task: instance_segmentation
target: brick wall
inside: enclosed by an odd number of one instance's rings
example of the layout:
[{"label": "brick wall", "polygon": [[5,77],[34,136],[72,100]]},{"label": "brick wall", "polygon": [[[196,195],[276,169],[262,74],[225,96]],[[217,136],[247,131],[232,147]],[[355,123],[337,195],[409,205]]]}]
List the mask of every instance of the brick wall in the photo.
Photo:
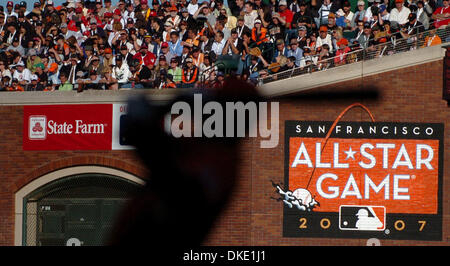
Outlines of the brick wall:
[{"label": "brick wall", "polygon": [[[243,140],[241,157],[237,159],[240,165],[240,179],[229,205],[217,222],[206,242],[208,245],[365,245],[367,239],[282,238],[283,205],[270,198],[276,196],[270,181],[284,182],[284,120],[319,120],[334,121],[337,115],[346,107],[355,102],[360,102],[369,108],[377,121],[394,122],[434,122],[445,123],[444,179],[443,204],[444,221],[442,242],[382,240],[382,245],[450,245],[450,200],[449,196],[450,158],[448,151],[450,144],[450,130],[448,125],[450,121],[450,110],[446,102],[442,100],[442,61],[438,61],[362,78],[316,89],[304,93],[309,97],[280,101],[280,137],[278,147],[273,149],[259,149],[260,138]],[[0,166],[2,170],[0,188],[0,245],[14,245],[14,193],[32,180],[51,171],[74,165],[100,165],[120,169],[141,176],[145,176],[145,170],[132,151],[22,151],[23,106],[0,106],[1,121]],[[361,92],[371,87],[377,88],[379,95],[377,99],[367,99],[351,97],[347,94],[339,98],[340,93],[345,93],[348,89]],[[343,121],[369,121],[367,114],[360,110],[354,109],[344,116]],[[317,93],[319,98],[315,97],[310,93]]]}]

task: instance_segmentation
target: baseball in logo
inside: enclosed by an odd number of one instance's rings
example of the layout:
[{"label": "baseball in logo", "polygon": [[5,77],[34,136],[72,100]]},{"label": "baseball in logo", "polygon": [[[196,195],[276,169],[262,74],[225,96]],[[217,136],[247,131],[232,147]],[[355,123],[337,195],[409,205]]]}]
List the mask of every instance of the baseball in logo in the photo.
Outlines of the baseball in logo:
[{"label": "baseball in logo", "polygon": [[284,205],[283,226],[283,236],[290,237],[363,238],[429,240],[442,240],[442,208],[443,124],[428,123],[359,122],[305,121],[285,121],[285,178],[283,183],[278,184],[272,181],[274,192],[273,198]]}]

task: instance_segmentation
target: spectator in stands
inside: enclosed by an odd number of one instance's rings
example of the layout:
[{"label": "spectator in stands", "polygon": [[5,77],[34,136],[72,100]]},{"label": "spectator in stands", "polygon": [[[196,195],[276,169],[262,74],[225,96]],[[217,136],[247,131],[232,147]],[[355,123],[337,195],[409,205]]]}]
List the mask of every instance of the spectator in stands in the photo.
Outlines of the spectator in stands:
[{"label": "spectator in stands", "polygon": [[365,24],[364,25],[363,34],[361,34],[359,38],[357,40],[360,45],[361,49],[365,49],[372,45],[372,41],[373,37],[372,34],[372,30],[369,23],[368,25],[367,23]]},{"label": "spectator in stands", "polygon": [[334,59],[334,62],[335,66],[343,65],[346,64],[346,59],[347,55],[351,50],[348,46],[348,40],[344,38],[342,38],[337,42],[338,50],[336,51],[336,55]]},{"label": "spectator in stands", "polygon": [[424,29],[427,30],[429,29],[430,21],[430,19],[433,13],[433,9],[432,8],[428,3],[428,1],[424,2],[423,0],[419,0],[417,3],[417,15],[418,21],[424,25]]},{"label": "spectator in stands", "polygon": [[395,8],[394,8],[391,10],[389,19],[391,23],[396,23],[400,25],[403,25],[407,23],[408,21],[408,16],[411,12],[410,9],[409,9],[402,4],[404,4],[404,0],[395,0]]},{"label": "spectator in stands", "polygon": [[5,65],[5,61],[1,60],[0,61],[0,80],[3,80],[3,77],[9,77],[9,81],[11,81],[12,77],[12,73],[11,72]]},{"label": "spectator in stands", "polygon": [[362,21],[357,21],[356,27],[354,31],[348,36],[353,40],[358,40],[360,36],[364,33],[364,22]]},{"label": "spectator in stands", "polygon": [[432,19],[436,20],[435,21],[434,25],[437,29],[448,25],[450,21],[450,5],[449,7],[450,0],[442,0],[442,7],[438,7],[434,12],[432,16]]},{"label": "spectator in stands", "polygon": [[43,91],[44,87],[43,86],[39,81],[39,79],[37,75],[36,74],[32,74],[31,77],[31,84],[28,85],[27,91]]},{"label": "spectator in stands", "polygon": [[389,21],[390,17],[390,13],[388,12],[387,7],[385,4],[381,4],[379,8],[379,16],[380,16],[382,21],[384,22]]},{"label": "spectator in stands", "polygon": [[266,28],[262,27],[261,22],[262,21],[258,19],[256,20],[255,21],[254,26],[252,30],[252,39],[259,47],[263,47],[262,45],[267,42],[269,41],[267,30]]},{"label": "spectator in stands", "polygon": [[[242,39],[238,38],[238,33],[236,29],[232,29],[234,30],[231,30],[231,35],[228,39],[223,49],[222,54],[222,55],[231,57],[232,60],[239,60],[239,58],[242,53],[244,48]],[[194,59],[196,58],[194,55]]]},{"label": "spectator in stands", "polygon": [[213,87],[214,88],[220,88],[224,86],[225,82],[225,76],[223,72],[218,72],[217,75],[216,81]]},{"label": "spectator in stands", "polygon": [[319,28],[319,36],[317,39],[315,49],[319,48],[320,47],[324,44],[327,44],[330,50],[330,54],[331,53],[333,52],[332,47],[333,46],[332,42],[332,38],[330,34],[328,34],[328,30],[327,26],[324,25]]},{"label": "spectator in stands", "polygon": [[254,84],[256,84],[259,76],[259,71],[263,70],[265,68],[264,65],[263,61],[259,60],[261,59],[257,57],[259,56],[253,56],[253,55],[249,58],[251,59],[249,68],[247,69],[248,73],[248,79]]},{"label": "spectator in stands", "polygon": [[177,56],[170,52],[169,45],[167,42],[163,42],[161,45],[160,53],[159,54],[159,58],[161,58],[161,55],[165,57],[166,61],[165,59],[166,62],[171,60],[174,56]]},{"label": "spectator in stands", "polygon": [[255,22],[256,18],[257,20],[258,15],[257,11],[253,9],[253,4],[250,2],[246,2],[245,4],[245,8],[244,23],[250,30],[253,29]]},{"label": "spectator in stands", "polygon": [[[193,16],[197,11],[199,8],[198,0],[191,0],[188,5],[187,8],[187,9],[189,13],[189,14]],[[240,1],[243,3],[243,1],[241,0]]]},{"label": "spectator in stands", "polygon": [[352,29],[351,23],[353,19],[354,14],[351,10],[351,5],[349,1],[345,0],[342,5],[342,8],[337,11],[336,14],[336,25],[340,27],[345,31],[351,31]]},{"label": "spectator in stands", "polygon": [[365,4],[364,0],[359,0],[357,3],[357,9],[355,12],[351,25],[354,31],[357,27],[357,23],[361,21],[364,22],[365,12],[366,12],[365,8]]},{"label": "spectator in stands", "polygon": [[25,67],[24,63],[21,61],[15,65],[15,70],[12,76],[13,80],[16,79],[18,82],[22,87],[26,87],[31,81],[31,76],[32,74],[30,70],[26,68]]},{"label": "spectator in stands", "polygon": [[5,76],[0,79],[0,91],[11,91],[11,86],[10,88],[11,84],[11,78],[9,76]]},{"label": "spectator in stands", "polygon": [[300,64],[300,62],[303,56],[303,51],[299,46],[298,42],[296,38],[292,38],[289,45],[290,45],[290,49],[288,50],[287,57],[294,56],[296,59],[296,65],[299,66]]},{"label": "spectator in stands", "polygon": [[272,19],[270,22],[267,27],[270,36],[270,40],[273,41],[279,39],[283,39],[285,38],[286,30],[285,24],[286,24],[284,19],[280,17],[279,13],[275,13],[272,15]]},{"label": "spectator in stands", "polygon": [[124,59],[122,55],[117,55],[115,59],[115,65],[112,70],[112,78],[116,80],[119,85],[119,89],[122,88],[130,88],[131,84],[129,83],[129,79],[132,75],[130,71],[127,63],[124,63]]},{"label": "spectator in stands", "polygon": [[373,18],[373,17],[377,18],[375,20],[378,20],[379,9],[381,2],[381,0],[373,0],[368,2],[371,2],[371,6],[368,8],[367,9],[364,15],[364,22],[369,22],[369,23],[374,20]]},{"label": "spectator in stands", "polygon": [[139,62],[139,64],[148,66],[153,65],[156,63],[156,57],[152,52],[148,51],[148,45],[145,43],[143,43],[140,47],[140,48],[139,52],[134,55],[133,58],[138,60]]},{"label": "spectator in stands", "polygon": [[[89,72],[88,77],[89,78],[79,80],[79,84],[82,85],[83,90],[93,89],[96,90],[103,89],[105,85],[100,83],[101,78],[97,73],[97,72],[93,70]],[[124,84],[122,88],[131,88],[127,85],[129,84]]]},{"label": "spectator in stands", "polygon": [[299,3],[299,11],[295,12],[292,21],[292,28],[296,28],[300,26],[303,26],[309,29],[315,28],[315,25],[313,17],[314,17],[311,11],[306,2],[307,1],[301,0]]},{"label": "spectator in stands", "polygon": [[286,63],[284,66],[282,66],[279,72],[285,71],[287,70],[291,70],[297,66],[295,64],[296,58],[292,56],[287,58]]},{"label": "spectator in stands", "polygon": [[328,21],[327,19],[328,23],[327,22],[326,26],[328,30],[328,32],[332,32],[333,30],[337,29],[338,26],[336,24],[336,15],[334,13],[330,13],[328,16]]},{"label": "spectator in stands", "polygon": [[25,56],[25,51],[23,47],[20,43],[19,37],[17,36],[13,38],[11,45],[10,44],[6,50],[7,51],[11,51],[18,52],[21,56]]},{"label": "spectator in stands", "polygon": [[243,16],[239,16],[237,20],[237,25],[236,30],[240,39],[243,39],[244,37],[244,33],[249,33],[251,37],[251,29],[247,26],[245,24],[244,18]]},{"label": "spectator in stands", "polygon": [[199,78],[201,82],[208,80],[211,74],[211,72],[217,72],[218,70],[217,66],[215,66],[211,59],[209,55],[205,55],[204,58],[203,62],[200,64],[199,69],[201,74],[200,78]]},{"label": "spectator in stands", "polygon": [[335,53],[336,52],[338,48],[339,50],[339,45],[336,43],[338,42],[342,39],[344,38],[343,35],[342,29],[340,28],[335,28],[337,29],[333,30],[331,34],[332,38],[332,49]]},{"label": "spectator in stands", "polygon": [[[208,23],[211,25],[215,25],[216,23],[216,18],[210,10],[210,7],[208,2],[205,1],[201,3],[201,5],[197,11],[193,16],[194,19],[199,19],[197,18],[205,19],[207,23]],[[255,11],[254,11],[255,13],[257,12]]]},{"label": "spectator in stands", "polygon": [[317,52],[318,52],[317,67],[319,70],[323,70],[328,69],[328,68],[331,64],[331,62],[329,59],[331,58],[330,49],[328,44],[323,44]]},{"label": "spectator in stands", "polygon": [[428,47],[441,44],[442,42],[441,38],[436,34],[437,30],[434,26],[435,25],[430,25],[429,32],[429,34],[425,39],[424,43],[422,47]]},{"label": "spectator in stands", "polygon": [[181,56],[183,48],[183,46],[179,37],[179,33],[175,31],[174,31],[170,33],[170,41],[168,42],[170,51],[173,54],[179,56]]},{"label": "spectator in stands", "polygon": [[188,87],[195,85],[198,80],[199,76],[199,71],[197,67],[193,64],[193,62],[192,58],[188,58],[187,60],[186,58],[186,64],[182,71],[182,74],[181,87],[185,88]]},{"label": "spectator in stands", "polygon": [[172,80],[176,86],[179,86],[181,84],[182,78],[182,70],[179,66],[178,68],[178,62],[177,58],[172,58],[170,62],[170,66],[168,72],[169,75],[172,75]]},{"label": "spectator in stands", "polygon": [[[379,3],[376,3],[376,5],[370,6],[372,7],[368,9],[365,15],[365,23],[369,23],[371,26],[372,27],[376,26],[383,25],[383,20],[380,14],[380,12]],[[370,16],[367,15],[370,14]],[[377,0],[379,1],[381,0]]]},{"label": "spectator in stands", "polygon": [[303,68],[307,66],[307,61],[310,60],[314,63],[316,63],[316,60],[313,59],[317,59],[317,57],[312,55],[312,51],[311,51],[310,47],[306,46],[304,47],[303,48],[303,57],[301,61],[300,62],[300,68]]},{"label": "spectator in stands", "polygon": [[214,53],[214,56],[222,55],[222,52],[225,46],[226,42],[225,38],[224,40],[224,36],[223,32],[219,31],[215,34],[214,39],[214,40],[211,47],[211,53]]},{"label": "spectator in stands", "polygon": [[328,22],[328,15],[331,13],[336,13],[340,6],[339,6],[330,0],[323,0],[321,7],[318,10],[318,16],[315,20],[317,28],[318,28],[322,25],[326,25]]},{"label": "spectator in stands", "polygon": [[288,36],[289,39],[293,36],[289,34],[295,34],[295,29],[291,29],[294,13],[290,10],[287,8],[287,4],[286,0],[281,0],[279,3],[279,8],[278,6],[279,11],[278,13],[280,18],[285,21],[284,25],[286,28],[289,35]]},{"label": "spectator in stands", "polygon": [[408,23],[404,26],[400,32],[401,36],[406,39],[407,44],[410,49],[416,49],[417,47],[417,43],[418,39],[417,34],[418,34],[424,31],[424,28],[422,24],[417,20],[417,16],[416,13],[410,13],[408,17]]},{"label": "spectator in stands", "polygon": [[169,64],[167,61],[166,56],[162,55],[161,54],[158,60],[158,63],[154,69],[153,71],[154,75],[154,86],[155,88],[159,87],[163,77],[161,76],[167,75],[169,68]]},{"label": "spectator in stands", "polygon": [[160,85],[160,89],[175,88],[176,88],[176,84],[173,80],[173,76],[170,74],[168,74],[164,76],[162,81]]},{"label": "spectator in stands", "polygon": [[304,26],[299,26],[298,29],[298,35],[297,39],[299,46],[299,47],[303,48],[303,47],[308,45],[307,28]]},{"label": "spectator in stands", "polygon": [[[61,72],[59,78],[61,82],[61,84],[58,89],[58,90],[63,91],[72,91],[73,89],[73,84],[69,82],[67,75],[65,72]],[[36,77],[37,79],[37,76]]]},{"label": "spectator in stands", "polygon": [[11,84],[11,86],[6,88],[8,89],[6,90],[13,91],[24,91],[24,87],[19,83],[18,79],[14,78],[13,77]]}]

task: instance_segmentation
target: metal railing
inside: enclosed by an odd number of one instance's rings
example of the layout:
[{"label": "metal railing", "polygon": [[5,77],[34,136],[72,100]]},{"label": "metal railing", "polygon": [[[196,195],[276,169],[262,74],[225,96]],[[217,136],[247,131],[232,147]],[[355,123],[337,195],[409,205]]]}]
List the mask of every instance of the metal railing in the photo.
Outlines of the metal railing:
[{"label": "metal railing", "polygon": [[340,66],[382,57],[427,47],[426,39],[434,30],[444,44],[450,38],[450,26],[443,29],[436,29],[423,32],[411,36],[407,38],[398,38],[389,36],[387,42],[371,46],[365,49],[355,49],[341,56],[336,56],[320,60],[317,55],[311,56],[312,61],[308,65],[306,62],[304,66],[295,66],[291,69],[280,72],[274,72],[270,67],[266,69],[269,74],[263,75],[258,78],[258,84],[260,85],[305,74],[326,70]]}]

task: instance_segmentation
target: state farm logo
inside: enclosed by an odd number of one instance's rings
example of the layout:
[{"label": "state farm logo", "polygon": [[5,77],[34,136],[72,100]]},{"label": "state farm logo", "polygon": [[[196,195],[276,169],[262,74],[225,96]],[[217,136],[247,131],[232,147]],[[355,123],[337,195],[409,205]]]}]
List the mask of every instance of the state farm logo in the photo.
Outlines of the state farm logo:
[{"label": "state farm logo", "polygon": [[47,120],[46,116],[38,115],[36,116],[30,116],[29,119],[29,133],[28,135],[30,140],[42,140],[46,139],[46,128]]}]

